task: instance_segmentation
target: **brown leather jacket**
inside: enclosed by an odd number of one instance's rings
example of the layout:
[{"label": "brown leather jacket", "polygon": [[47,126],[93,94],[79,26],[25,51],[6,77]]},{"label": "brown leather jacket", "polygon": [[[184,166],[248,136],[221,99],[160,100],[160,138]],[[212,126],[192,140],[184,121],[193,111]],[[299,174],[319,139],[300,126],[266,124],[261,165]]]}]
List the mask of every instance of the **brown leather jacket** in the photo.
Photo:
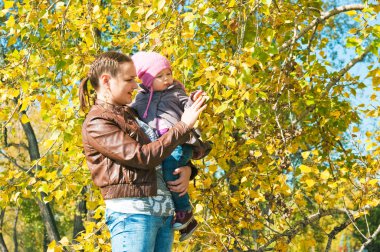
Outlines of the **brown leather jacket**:
[{"label": "brown leather jacket", "polygon": [[127,197],[137,197],[154,196],[157,192],[157,180],[155,167],[161,163],[175,148],[177,145],[185,143],[189,138],[189,134],[190,130],[186,124],[182,122],[177,123],[165,134],[156,141],[150,143],[150,140],[140,128],[135,119],[136,115],[133,110],[126,106],[119,106],[113,105],[97,100],[86,117],[82,127],[83,145],[88,166],[95,185],[99,186],[104,199]]}]

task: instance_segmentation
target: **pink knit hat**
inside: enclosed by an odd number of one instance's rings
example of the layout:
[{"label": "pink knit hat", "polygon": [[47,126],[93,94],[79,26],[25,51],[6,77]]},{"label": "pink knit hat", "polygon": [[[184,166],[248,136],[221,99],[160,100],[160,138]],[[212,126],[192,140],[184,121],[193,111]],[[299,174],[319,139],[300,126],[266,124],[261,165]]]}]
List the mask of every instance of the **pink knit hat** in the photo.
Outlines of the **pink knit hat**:
[{"label": "pink knit hat", "polygon": [[137,72],[137,76],[142,80],[144,86],[150,90],[150,96],[148,102],[147,107],[142,118],[146,118],[153,94],[153,82],[158,73],[165,69],[171,69],[170,63],[168,59],[158,53],[154,52],[146,52],[142,51],[135,54],[131,57],[134,64]]}]

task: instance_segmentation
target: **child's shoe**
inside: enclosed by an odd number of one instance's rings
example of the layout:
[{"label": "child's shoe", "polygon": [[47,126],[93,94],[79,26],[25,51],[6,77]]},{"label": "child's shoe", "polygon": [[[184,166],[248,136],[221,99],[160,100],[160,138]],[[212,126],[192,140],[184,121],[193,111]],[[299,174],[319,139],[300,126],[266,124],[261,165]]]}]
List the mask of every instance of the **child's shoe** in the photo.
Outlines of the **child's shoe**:
[{"label": "child's shoe", "polygon": [[189,238],[190,238],[194,231],[197,229],[198,225],[197,221],[194,219],[193,218],[190,222],[187,226],[187,227],[181,230],[180,231],[181,235],[179,239],[180,242],[184,241]]},{"label": "child's shoe", "polygon": [[175,219],[173,225],[173,229],[176,230],[181,230],[186,228],[194,218],[193,219],[193,214],[191,210],[189,211],[176,211]]}]

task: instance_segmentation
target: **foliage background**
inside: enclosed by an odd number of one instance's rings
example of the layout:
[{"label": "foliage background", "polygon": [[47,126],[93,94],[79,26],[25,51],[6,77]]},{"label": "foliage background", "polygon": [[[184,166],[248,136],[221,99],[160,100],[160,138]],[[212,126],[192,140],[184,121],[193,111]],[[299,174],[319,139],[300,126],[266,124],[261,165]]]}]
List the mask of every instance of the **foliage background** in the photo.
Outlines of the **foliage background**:
[{"label": "foliage background", "polygon": [[[380,29],[377,17],[380,8],[377,2],[358,1],[354,2],[325,3],[321,1],[248,0],[216,1],[74,1],[3,1],[0,16],[0,97],[1,101],[0,186],[1,228],[0,244],[3,249],[27,251],[58,250],[110,251],[109,234],[104,224],[104,204],[98,191],[92,184],[82,151],[81,127],[85,114],[79,111],[78,83],[87,73],[90,63],[98,53],[107,50],[118,50],[128,54],[141,50],[154,50],[167,56],[172,62],[175,77],[184,83],[188,92],[201,88],[212,98],[200,124],[204,139],[214,142],[212,153],[204,160],[197,163],[201,171],[190,191],[194,210],[201,226],[189,242],[175,244],[175,251],[263,251],[268,248],[280,251],[336,250],[348,244],[333,240],[343,234],[350,236],[355,233],[350,245],[363,248],[374,239],[379,231],[378,215],[379,195],[379,131],[377,126],[363,133],[362,117],[378,119],[379,111],[378,95],[380,75],[378,54]],[[349,71],[360,62],[368,62],[365,81]],[[366,86],[371,86],[366,103],[352,103]],[[341,62],[336,60],[342,54],[347,54]]]}]

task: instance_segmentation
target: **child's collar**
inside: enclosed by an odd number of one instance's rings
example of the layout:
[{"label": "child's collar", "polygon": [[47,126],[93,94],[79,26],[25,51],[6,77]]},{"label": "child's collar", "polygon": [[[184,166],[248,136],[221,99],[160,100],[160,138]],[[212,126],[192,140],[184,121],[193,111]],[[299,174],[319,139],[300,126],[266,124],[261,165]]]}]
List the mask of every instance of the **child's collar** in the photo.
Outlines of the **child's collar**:
[{"label": "child's collar", "polygon": [[[178,82],[174,81],[172,85],[171,85],[166,89],[162,91],[154,91],[157,92],[162,92],[166,90],[177,88],[181,88],[182,90],[181,84]],[[139,84],[140,89],[139,92],[150,93],[150,89],[143,85],[144,84]]]}]

